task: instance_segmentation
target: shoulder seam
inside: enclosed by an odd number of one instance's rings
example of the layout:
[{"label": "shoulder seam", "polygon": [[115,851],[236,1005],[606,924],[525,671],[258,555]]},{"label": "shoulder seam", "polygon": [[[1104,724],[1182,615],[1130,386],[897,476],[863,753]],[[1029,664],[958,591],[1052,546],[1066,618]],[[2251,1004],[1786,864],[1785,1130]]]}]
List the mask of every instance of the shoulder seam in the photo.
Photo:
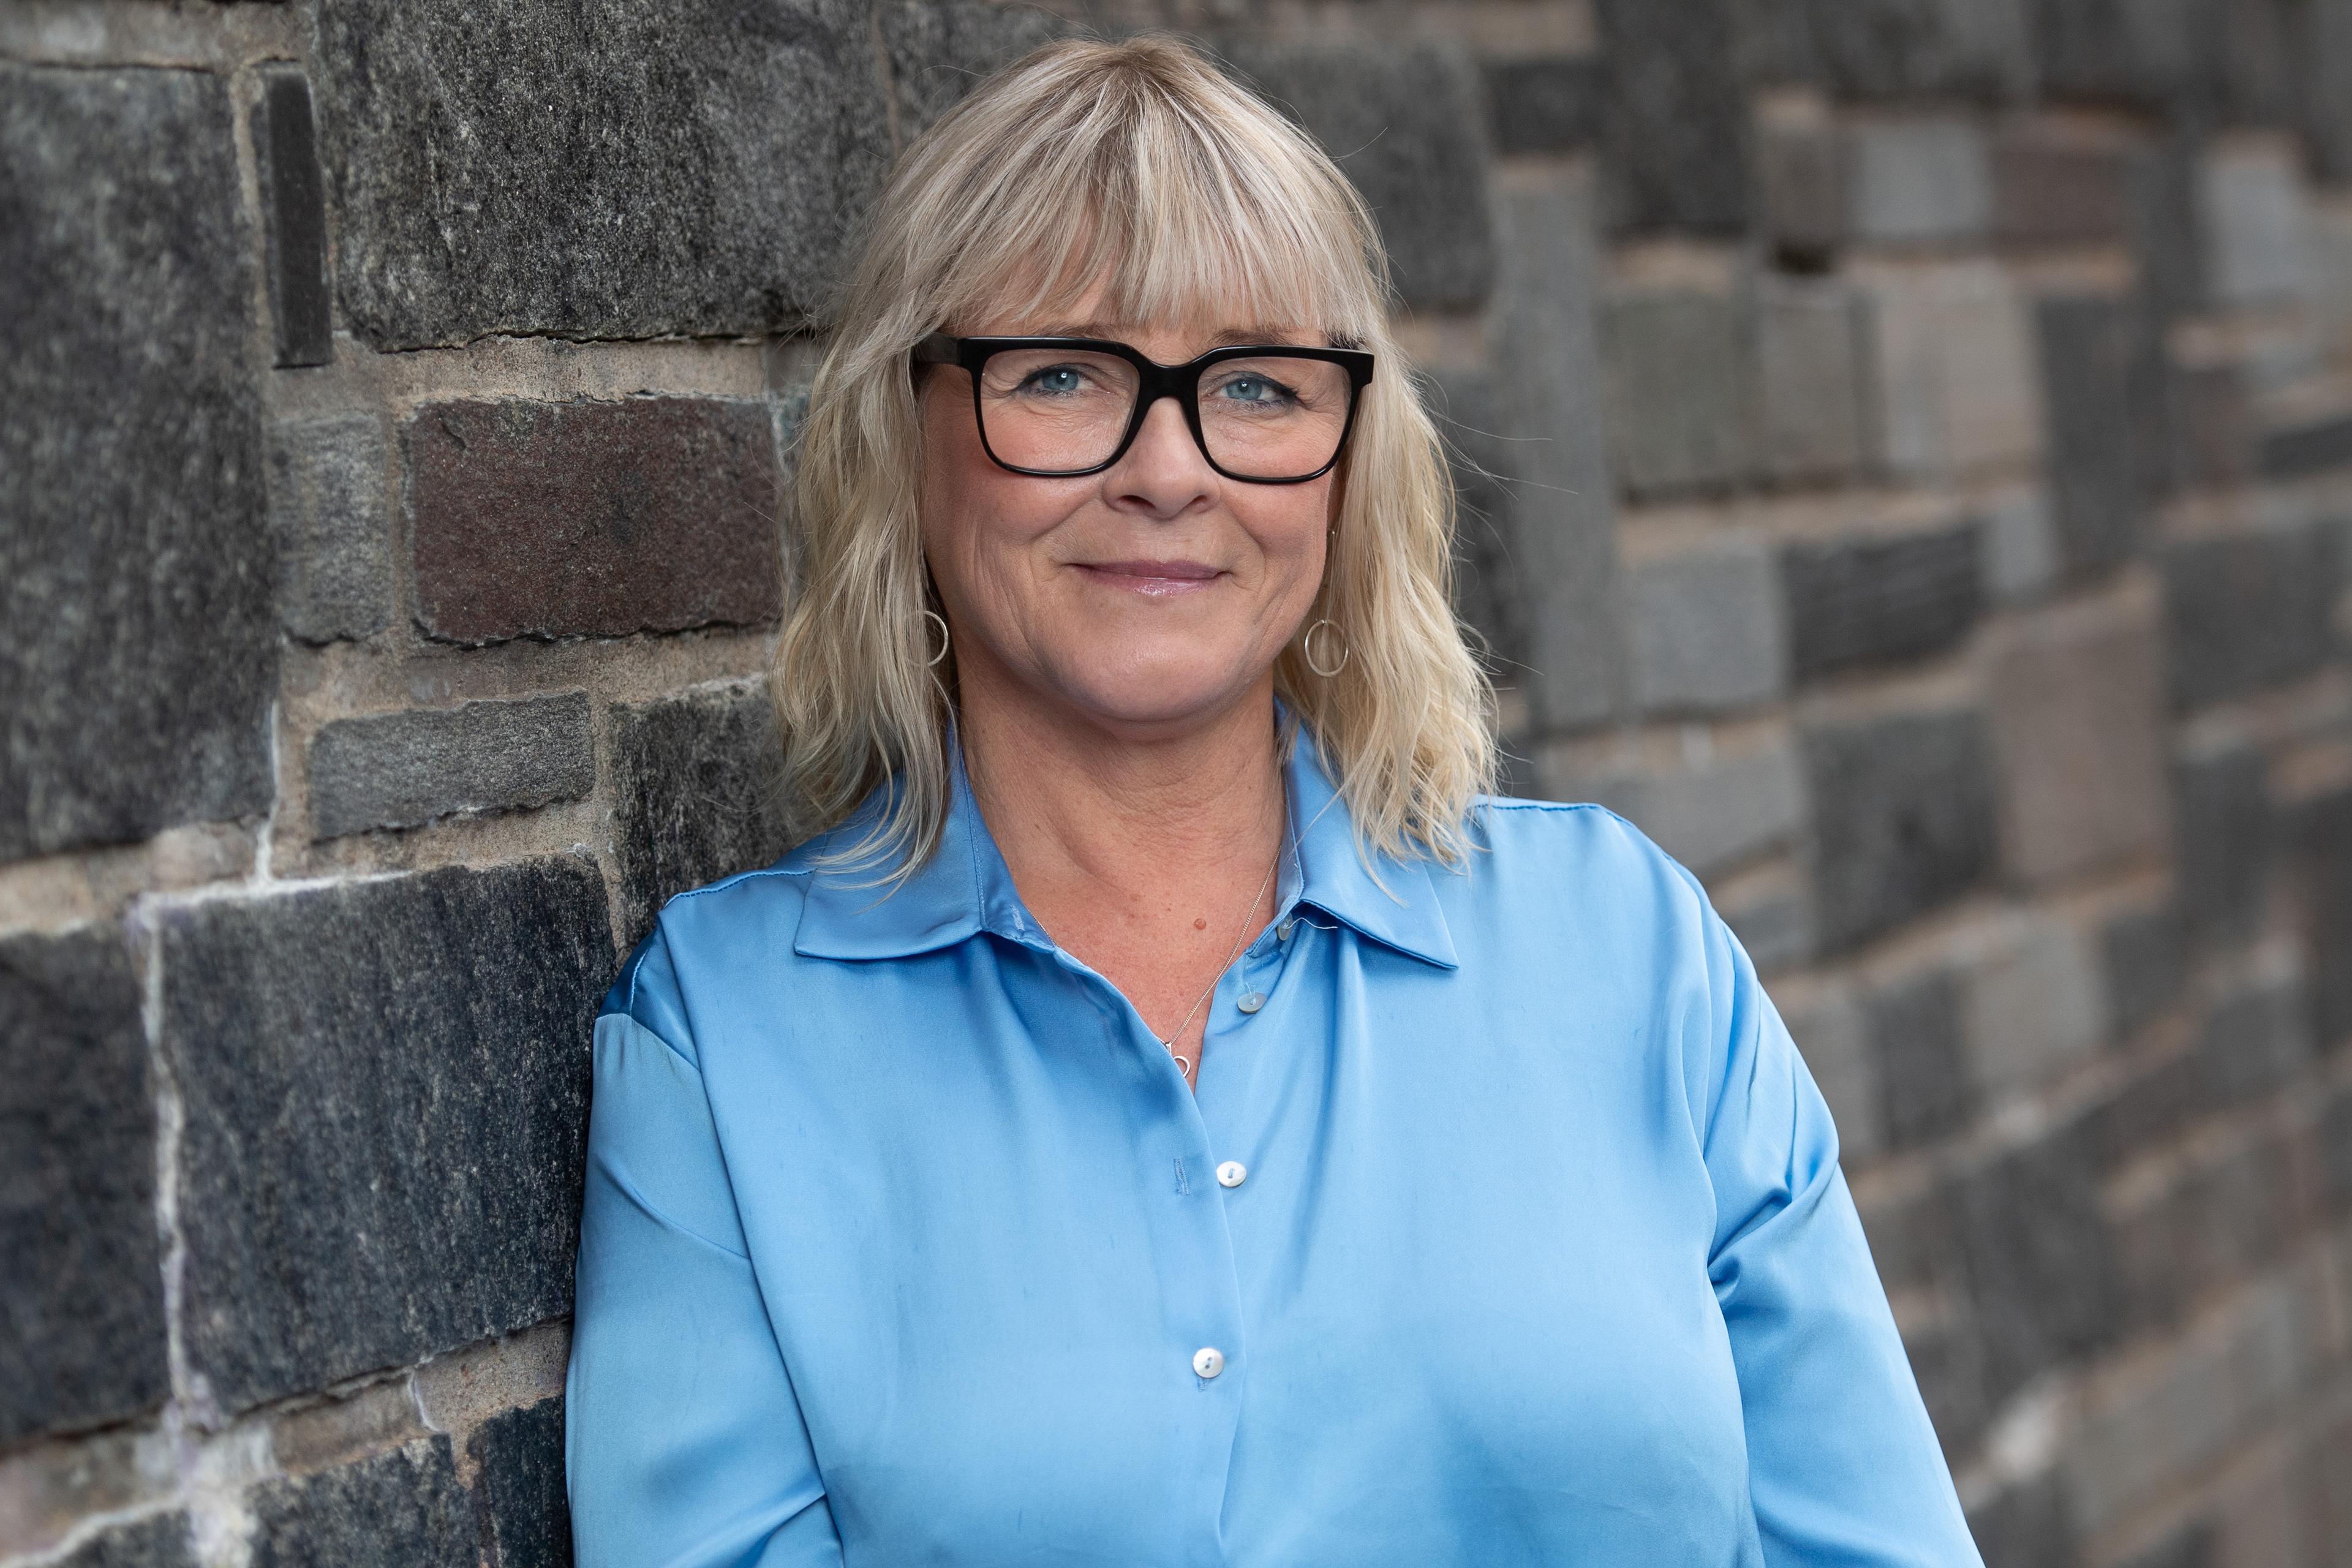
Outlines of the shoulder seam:
[{"label": "shoulder seam", "polygon": [[1619,815],[1607,806],[1596,802],[1561,802],[1519,797],[1491,797],[1480,804],[1489,808],[1509,810],[1559,812],[1599,811],[1612,816]]}]

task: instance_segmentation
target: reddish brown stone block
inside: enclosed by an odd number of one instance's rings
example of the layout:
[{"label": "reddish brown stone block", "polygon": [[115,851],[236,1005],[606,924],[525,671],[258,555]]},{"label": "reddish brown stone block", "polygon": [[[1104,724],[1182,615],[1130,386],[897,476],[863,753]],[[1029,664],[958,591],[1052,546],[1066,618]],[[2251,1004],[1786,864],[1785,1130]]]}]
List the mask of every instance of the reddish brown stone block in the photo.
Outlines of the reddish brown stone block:
[{"label": "reddish brown stone block", "polygon": [[520,637],[604,636],[768,622],[781,613],[780,478],[769,408],[753,400],[648,398],[610,402],[456,401],[423,406],[404,429],[418,622],[432,637],[481,645]]}]

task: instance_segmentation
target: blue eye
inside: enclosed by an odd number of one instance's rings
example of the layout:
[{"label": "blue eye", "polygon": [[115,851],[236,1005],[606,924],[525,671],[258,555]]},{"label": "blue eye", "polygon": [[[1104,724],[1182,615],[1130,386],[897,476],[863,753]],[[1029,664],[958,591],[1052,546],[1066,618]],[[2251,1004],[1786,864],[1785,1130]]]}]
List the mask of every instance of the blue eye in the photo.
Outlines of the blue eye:
[{"label": "blue eye", "polygon": [[1046,368],[1031,374],[1024,382],[1024,388],[1038,390],[1050,394],[1066,395],[1081,390],[1087,378],[1082,371],[1076,367],[1064,365]]}]

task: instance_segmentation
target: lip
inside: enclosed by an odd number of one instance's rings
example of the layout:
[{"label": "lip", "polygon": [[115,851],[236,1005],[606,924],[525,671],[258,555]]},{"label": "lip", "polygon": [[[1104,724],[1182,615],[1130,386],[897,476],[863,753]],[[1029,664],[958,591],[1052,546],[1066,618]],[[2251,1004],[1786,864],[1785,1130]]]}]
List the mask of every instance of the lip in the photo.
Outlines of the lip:
[{"label": "lip", "polygon": [[1223,570],[1194,561],[1134,561],[1073,563],[1087,578],[1112,587],[1152,597],[1165,597],[1203,591],[1223,574]]}]

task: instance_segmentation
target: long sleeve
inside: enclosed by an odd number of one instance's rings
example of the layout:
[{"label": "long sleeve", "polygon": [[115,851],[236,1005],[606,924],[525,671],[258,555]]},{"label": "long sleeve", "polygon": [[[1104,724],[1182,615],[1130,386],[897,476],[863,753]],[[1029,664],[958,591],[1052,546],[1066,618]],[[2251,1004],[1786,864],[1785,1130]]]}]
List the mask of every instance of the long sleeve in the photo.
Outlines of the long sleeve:
[{"label": "long sleeve", "polygon": [[1701,894],[1713,1047],[1706,1085],[1705,1156],[1718,1205],[1709,1270],[1731,1340],[1748,1446],[1751,1500],[1768,1563],[1969,1566],[1979,1563],[1838,1162],[1837,1139],[1826,1104],[1742,948]]},{"label": "long sleeve", "polygon": [[[566,1409],[567,1476],[577,1562],[584,1568],[777,1568],[842,1564],[841,1550],[804,1426],[753,1275],[696,1059],[628,1011],[606,1011],[595,1024],[593,1100]],[[624,976],[635,985],[642,950]]]}]

